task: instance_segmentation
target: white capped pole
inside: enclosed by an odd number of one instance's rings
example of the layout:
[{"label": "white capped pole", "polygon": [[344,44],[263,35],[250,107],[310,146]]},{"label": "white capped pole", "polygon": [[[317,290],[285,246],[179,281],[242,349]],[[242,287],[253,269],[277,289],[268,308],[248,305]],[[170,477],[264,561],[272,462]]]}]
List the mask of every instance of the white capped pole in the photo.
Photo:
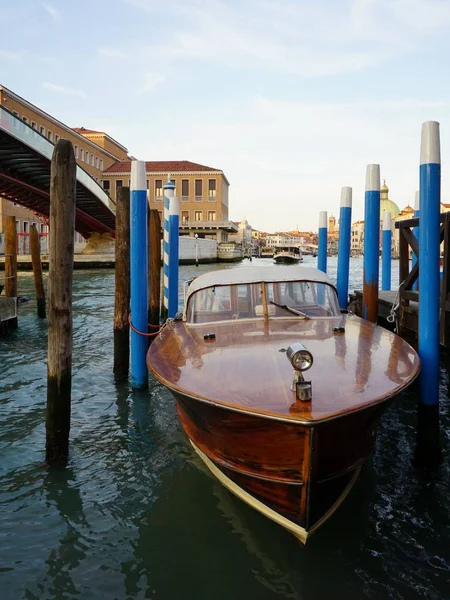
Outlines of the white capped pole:
[{"label": "white capped pole", "polygon": [[163,287],[164,291],[163,296],[163,304],[162,308],[163,320],[165,320],[168,315],[169,305],[169,226],[170,202],[174,195],[175,186],[170,179],[170,175],[168,175],[168,182],[163,186],[164,194],[164,216],[163,239]]},{"label": "white capped pole", "polygon": [[326,273],[327,269],[327,211],[320,211],[319,214],[318,246],[318,269]]},{"label": "white capped pole", "polygon": [[422,124],[420,163],[420,185],[419,276],[419,291],[420,295],[419,308],[418,349],[422,365],[419,377],[419,399],[417,425],[417,443],[415,453],[415,465],[432,471],[440,464],[442,457],[439,436],[439,379],[440,341],[440,213],[441,191],[441,166],[439,122],[429,121]]},{"label": "white capped pole", "polygon": [[352,187],[342,187],[341,192],[339,231],[338,254],[337,281],[337,287],[339,303],[341,309],[347,309],[348,301],[349,269],[351,242],[351,224],[352,202]]},{"label": "white capped pole", "polygon": [[174,318],[178,311],[178,296],[179,274],[179,202],[177,197],[173,195],[170,200],[169,215],[169,281],[169,293],[168,314],[169,318]]},{"label": "white capped pole", "polygon": [[383,213],[382,238],[382,290],[386,291],[390,291],[391,287],[391,267],[392,245],[392,217],[391,212],[388,211]]},{"label": "white capped pole", "polygon": [[147,215],[146,168],[144,161],[132,160],[131,165],[130,198],[130,284],[131,296],[130,300],[131,314],[131,383],[133,388],[141,388],[146,386],[148,382],[148,375],[146,363],[146,355],[148,347],[147,338],[135,332],[133,328],[140,332],[146,333],[148,329],[148,287],[147,283],[148,277],[148,248]]},{"label": "white capped pole", "polygon": [[363,290],[363,318],[376,323],[378,316],[378,297],[379,275],[379,248],[380,226],[380,164],[368,164],[366,170],[365,203],[364,242],[364,267]]}]

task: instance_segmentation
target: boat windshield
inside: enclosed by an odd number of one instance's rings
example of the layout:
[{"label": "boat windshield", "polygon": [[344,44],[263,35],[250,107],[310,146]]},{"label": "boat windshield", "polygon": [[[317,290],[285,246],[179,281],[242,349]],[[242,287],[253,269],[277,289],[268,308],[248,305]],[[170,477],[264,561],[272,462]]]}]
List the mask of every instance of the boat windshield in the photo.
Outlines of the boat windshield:
[{"label": "boat windshield", "polygon": [[335,290],[332,286],[325,283],[309,281],[289,281],[291,282],[251,283],[216,286],[198,290],[189,298],[186,314],[186,320],[190,323],[205,323],[228,320],[241,319],[285,318],[292,319],[317,318],[326,318],[340,316],[340,311]]}]

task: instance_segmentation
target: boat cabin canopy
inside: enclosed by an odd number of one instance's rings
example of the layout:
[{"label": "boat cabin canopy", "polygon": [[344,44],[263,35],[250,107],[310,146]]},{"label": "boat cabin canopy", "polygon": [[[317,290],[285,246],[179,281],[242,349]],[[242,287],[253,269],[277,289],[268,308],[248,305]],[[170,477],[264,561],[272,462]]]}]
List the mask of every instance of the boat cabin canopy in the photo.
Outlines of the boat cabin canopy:
[{"label": "boat cabin canopy", "polygon": [[298,318],[327,318],[340,316],[340,312],[335,288],[325,273],[313,268],[294,266],[296,267],[249,267],[210,272],[197,278],[191,282],[187,291],[184,318],[188,323],[195,324],[239,319]]}]

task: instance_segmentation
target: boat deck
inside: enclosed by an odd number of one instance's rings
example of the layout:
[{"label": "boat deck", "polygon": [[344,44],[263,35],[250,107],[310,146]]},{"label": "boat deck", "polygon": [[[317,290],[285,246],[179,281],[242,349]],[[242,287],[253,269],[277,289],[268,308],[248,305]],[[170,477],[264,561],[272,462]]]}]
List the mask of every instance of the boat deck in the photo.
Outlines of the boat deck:
[{"label": "boat deck", "polygon": [[[177,321],[168,328],[153,342],[148,355],[149,368],[162,382],[175,392],[183,393],[195,398],[232,409],[282,420],[293,420],[308,424],[326,420],[367,407],[396,394],[416,377],[420,368],[420,361],[416,353],[405,341],[384,329],[354,316],[344,318],[345,333],[335,333],[332,329],[343,322],[340,317],[328,319],[271,319],[267,322],[260,319],[192,325]],[[293,369],[285,354],[286,347],[295,342],[302,342],[313,355],[315,364],[303,376],[312,382],[313,401],[301,402],[296,400],[292,391]],[[204,340],[205,333],[215,333],[215,339]]]}]

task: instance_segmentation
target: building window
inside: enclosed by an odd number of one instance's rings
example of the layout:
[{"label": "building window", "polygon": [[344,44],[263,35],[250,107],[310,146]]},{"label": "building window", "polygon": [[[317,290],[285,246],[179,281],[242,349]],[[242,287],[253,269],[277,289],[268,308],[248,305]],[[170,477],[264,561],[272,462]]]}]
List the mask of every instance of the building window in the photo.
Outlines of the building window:
[{"label": "building window", "polygon": [[199,210],[200,211],[194,211],[194,220],[197,221],[202,221],[203,217],[203,211]]},{"label": "building window", "polygon": [[16,111],[12,111],[12,113],[15,117],[19,117],[19,113]]},{"label": "building window", "polygon": [[23,223],[23,233],[28,233],[29,231],[29,222],[25,221]]},{"label": "building window", "polygon": [[189,222],[189,211],[183,211],[182,210],[181,215],[182,224],[187,225]]},{"label": "building window", "polygon": [[103,171],[104,169],[104,164],[103,159],[100,159],[100,170]]},{"label": "building window", "polygon": [[37,123],[34,121],[32,121],[31,124],[32,129],[37,130]]},{"label": "building window", "polygon": [[60,137],[58,134],[55,134],[55,143],[57,143],[59,141]]},{"label": "building window", "polygon": [[99,159],[97,156],[95,160],[96,165],[95,165],[98,170],[99,168]]},{"label": "building window", "polygon": [[53,135],[51,131],[48,131],[47,133],[47,137],[50,142],[52,142]]},{"label": "building window", "polygon": [[204,199],[202,198],[203,192],[203,181],[200,179],[196,179],[195,182],[195,202],[200,202]]},{"label": "building window", "polygon": [[78,146],[76,145],[75,144],[74,149],[75,158],[78,159]]},{"label": "building window", "polygon": [[91,154],[90,165],[93,166],[94,166],[94,156],[95,155]]},{"label": "building window", "polygon": [[39,130],[41,135],[45,136],[45,128],[46,127],[40,126]]},{"label": "building window", "polygon": [[209,179],[208,184],[208,199],[213,202],[216,198],[216,180],[214,179]]},{"label": "building window", "polygon": [[119,189],[123,186],[123,180],[116,180],[116,198],[118,197],[118,193]]},{"label": "building window", "polygon": [[80,148],[80,160],[83,161],[84,161],[84,149],[82,148]]},{"label": "building window", "polygon": [[17,220],[16,218],[16,232],[19,233],[21,232],[20,224],[20,220]]},{"label": "building window", "polygon": [[189,180],[187,179],[182,179],[181,184],[181,202],[185,202],[189,201]]},{"label": "building window", "polygon": [[28,123],[28,121],[27,117],[23,116],[22,119],[24,123]]},{"label": "building window", "polygon": [[86,151],[85,154],[85,161],[88,165],[89,163],[89,152]]},{"label": "building window", "polygon": [[162,179],[158,179],[156,180],[155,181],[155,201],[162,201],[163,195],[163,184]]},{"label": "building window", "polygon": [[108,180],[103,180],[103,187],[104,191],[108,193],[109,195],[110,189],[110,181]]},{"label": "building window", "polygon": [[215,221],[216,219],[216,211],[208,211],[208,221]]},{"label": "building window", "polygon": [[42,224],[40,224],[40,233],[46,233],[46,225]]}]

